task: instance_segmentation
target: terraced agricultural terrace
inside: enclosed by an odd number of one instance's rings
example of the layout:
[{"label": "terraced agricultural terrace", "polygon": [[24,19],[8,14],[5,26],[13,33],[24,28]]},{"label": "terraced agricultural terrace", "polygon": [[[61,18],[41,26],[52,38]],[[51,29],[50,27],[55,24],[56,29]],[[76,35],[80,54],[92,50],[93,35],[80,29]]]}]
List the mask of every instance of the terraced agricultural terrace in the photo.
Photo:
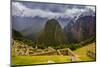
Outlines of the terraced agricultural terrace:
[{"label": "terraced agricultural terrace", "polygon": [[54,63],[58,63],[71,62],[86,61],[93,61],[96,59],[92,57],[88,55],[87,55],[89,50],[91,50],[94,54],[95,52],[95,43],[89,44],[83,47],[73,51],[68,48],[58,49],[57,50],[51,47],[50,47],[43,49],[39,49],[38,47],[32,48],[31,46],[23,45],[19,44],[21,45],[18,45],[19,43],[15,41],[14,40],[14,44],[12,48],[12,64],[15,65],[20,65],[35,64],[39,64]]}]

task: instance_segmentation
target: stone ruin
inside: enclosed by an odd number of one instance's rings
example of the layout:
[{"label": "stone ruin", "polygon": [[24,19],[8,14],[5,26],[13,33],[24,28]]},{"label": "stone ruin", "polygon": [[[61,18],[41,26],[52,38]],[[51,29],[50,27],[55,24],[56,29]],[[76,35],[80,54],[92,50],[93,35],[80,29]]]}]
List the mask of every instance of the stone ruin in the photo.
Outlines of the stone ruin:
[{"label": "stone ruin", "polygon": [[23,43],[14,42],[12,46],[13,52],[13,54],[14,52],[16,56],[44,56],[57,55],[66,56],[70,56],[71,61],[75,62],[76,60],[77,62],[77,57],[69,48],[59,49],[55,50],[54,48],[50,47],[43,49],[39,49],[36,45],[36,48],[34,48],[31,46],[29,46]]},{"label": "stone ruin", "polygon": [[40,49],[36,46],[38,48],[34,48],[31,46],[29,46],[23,43],[18,44],[20,43],[16,42],[14,42],[12,48],[14,51],[15,55],[20,56],[41,56],[44,55],[42,56],[46,55],[48,56],[49,55],[62,55],[62,56],[66,55],[75,56],[75,55],[69,48],[59,49],[55,50],[54,48],[50,47],[44,49]]}]

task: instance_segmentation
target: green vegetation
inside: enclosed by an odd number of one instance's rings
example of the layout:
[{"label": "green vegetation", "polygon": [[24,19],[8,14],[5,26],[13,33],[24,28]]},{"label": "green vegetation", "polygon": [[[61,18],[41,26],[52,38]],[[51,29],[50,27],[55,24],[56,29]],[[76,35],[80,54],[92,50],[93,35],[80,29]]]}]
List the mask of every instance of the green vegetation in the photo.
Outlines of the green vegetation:
[{"label": "green vegetation", "polygon": [[93,44],[88,44],[85,46],[81,48],[74,50],[74,52],[78,57],[80,60],[81,61],[91,61],[96,60],[92,58],[87,55],[88,50],[90,50],[95,53],[96,53],[95,50],[95,46],[96,48],[95,43],[91,43]]},{"label": "green vegetation", "polygon": [[75,50],[79,48],[84,47],[86,45],[96,42],[96,36],[93,36],[89,37],[89,38],[78,43],[70,43],[66,45],[66,47],[72,49],[70,50]]},{"label": "green vegetation", "polygon": [[15,39],[19,38],[20,36],[20,38],[23,37],[20,32],[16,31],[17,30],[12,29],[12,37]]},{"label": "green vegetation", "polygon": [[23,65],[36,64],[45,64],[49,62],[47,61],[54,61],[52,62],[57,63],[70,62],[71,61],[69,56],[56,56],[52,55],[54,56],[16,56],[12,57],[12,65]]}]

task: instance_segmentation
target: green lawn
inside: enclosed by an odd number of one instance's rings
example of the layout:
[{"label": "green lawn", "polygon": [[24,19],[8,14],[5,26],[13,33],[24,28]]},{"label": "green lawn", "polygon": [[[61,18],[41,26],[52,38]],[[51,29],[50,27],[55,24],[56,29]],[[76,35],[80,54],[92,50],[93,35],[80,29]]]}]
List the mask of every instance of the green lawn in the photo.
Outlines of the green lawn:
[{"label": "green lawn", "polygon": [[94,61],[96,59],[91,58],[88,56],[87,55],[87,50],[91,50],[92,52],[96,53],[95,50],[95,46],[96,48],[95,43],[91,43],[93,44],[89,44],[85,46],[74,51],[75,55],[76,53],[77,55],[80,60],[78,61]]},{"label": "green lawn", "polygon": [[66,62],[70,62],[71,61],[69,56],[13,56],[12,59],[12,65],[21,65],[34,64],[45,64],[49,62],[50,61],[52,61],[56,63]]}]

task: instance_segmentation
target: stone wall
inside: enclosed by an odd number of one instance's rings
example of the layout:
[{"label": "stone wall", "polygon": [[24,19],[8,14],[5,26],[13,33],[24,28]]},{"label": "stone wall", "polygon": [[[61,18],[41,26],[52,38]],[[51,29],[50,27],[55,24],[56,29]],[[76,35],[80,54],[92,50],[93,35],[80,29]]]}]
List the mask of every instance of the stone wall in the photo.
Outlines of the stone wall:
[{"label": "stone wall", "polygon": [[51,55],[64,55],[62,56],[66,55],[73,56],[77,56],[68,48],[61,49],[55,50],[54,48],[50,47],[43,49],[34,48],[30,46],[23,44],[24,43],[19,44],[18,42],[14,42],[14,43],[12,47],[12,49],[15,51],[13,51],[16,55],[21,56],[34,56],[38,55],[36,56],[48,55],[46,56]]}]

